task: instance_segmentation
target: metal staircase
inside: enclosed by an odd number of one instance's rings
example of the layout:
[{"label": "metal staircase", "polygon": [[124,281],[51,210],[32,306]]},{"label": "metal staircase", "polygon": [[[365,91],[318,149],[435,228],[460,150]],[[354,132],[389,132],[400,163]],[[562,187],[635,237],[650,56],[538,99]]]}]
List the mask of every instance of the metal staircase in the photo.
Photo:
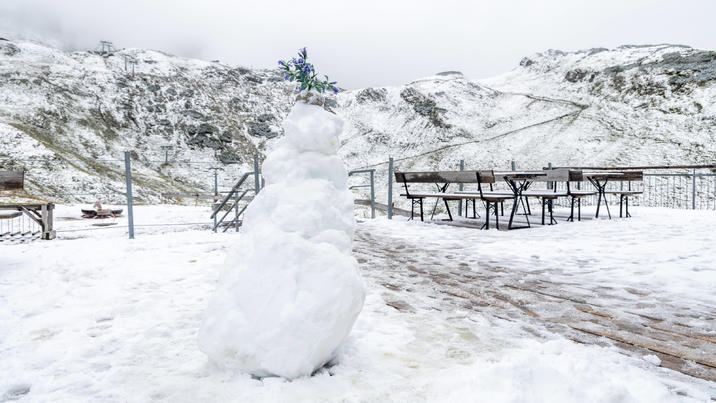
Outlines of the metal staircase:
[{"label": "metal staircase", "polygon": [[[258,161],[258,156],[254,154],[254,170],[244,173],[241,177],[221,201],[214,204],[210,218],[213,220],[213,231],[218,232],[218,227],[223,226],[222,232],[226,232],[233,227],[237,233],[242,223],[241,217],[252,199],[260,190],[262,186]],[[254,178],[254,187],[246,187],[250,182],[246,182],[250,177]],[[233,217],[229,221],[225,221],[233,211]],[[241,208],[240,202],[245,202]],[[250,196],[249,192],[254,192]]]}]

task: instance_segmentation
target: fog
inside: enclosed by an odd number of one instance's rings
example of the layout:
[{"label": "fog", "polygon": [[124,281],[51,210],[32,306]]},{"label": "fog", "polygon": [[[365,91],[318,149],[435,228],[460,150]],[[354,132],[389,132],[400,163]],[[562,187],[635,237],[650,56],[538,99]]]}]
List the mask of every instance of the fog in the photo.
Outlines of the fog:
[{"label": "fog", "polygon": [[675,1],[643,0],[602,1],[558,0],[532,1],[513,0],[499,1],[431,1],[365,0],[356,2],[318,0],[310,2],[286,1],[176,1],[2,0],[0,4],[0,36],[37,40],[70,50],[95,49],[99,40],[112,40],[117,47],[157,49],[180,56],[222,61],[234,65],[274,68],[278,59],[291,57],[298,48],[308,46],[310,58],[321,73],[327,74],[344,88],[395,85],[446,70],[458,70],[472,78],[483,78],[507,72],[516,66],[522,57],[548,49],[575,50],[594,47],[614,47],[624,44],[677,43],[705,49],[716,49],[716,0]]}]

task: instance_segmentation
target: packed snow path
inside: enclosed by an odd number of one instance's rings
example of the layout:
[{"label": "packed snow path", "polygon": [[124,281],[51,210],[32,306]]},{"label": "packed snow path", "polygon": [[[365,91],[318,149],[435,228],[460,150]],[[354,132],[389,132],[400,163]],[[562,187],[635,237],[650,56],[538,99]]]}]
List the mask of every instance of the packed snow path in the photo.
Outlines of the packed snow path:
[{"label": "packed snow path", "polygon": [[[207,300],[217,285],[229,248],[242,233],[212,234],[207,226],[153,226],[169,222],[199,222],[209,214],[207,207],[135,206],[136,240],[126,240],[126,218],[116,218],[117,226],[95,231],[96,220],[79,220],[79,207],[58,206],[56,217],[58,229],[58,240],[0,247],[0,400],[31,402],[61,401],[140,402],[250,401],[255,402],[375,401],[424,402],[516,401],[555,402],[643,402],[704,401],[716,398],[716,385],[704,364],[689,364],[672,372],[672,356],[597,337],[571,327],[633,337],[643,345],[642,333],[671,351],[690,346],[681,337],[656,326],[702,337],[704,358],[713,357],[716,238],[714,213],[637,208],[629,220],[597,220],[508,232],[405,222],[405,218],[366,220],[358,225],[354,253],[368,289],[365,306],[333,367],[291,382],[276,378],[255,379],[246,374],[225,372],[212,366],[197,346],[197,332]],[[589,310],[612,318],[586,314]]]},{"label": "packed snow path", "polygon": [[[358,245],[355,251],[364,271],[378,270],[389,277],[383,284],[389,305],[406,312],[418,310],[474,310],[493,317],[521,323],[525,331],[541,338],[556,333],[581,343],[614,344],[629,353],[640,355],[655,354],[661,361],[661,366],[716,382],[716,306],[714,302],[714,264],[707,251],[713,248],[714,237],[703,232],[696,221],[681,224],[694,227],[692,235],[673,228],[675,217],[665,217],[659,222],[644,219],[585,222],[500,234],[416,223],[363,225],[357,235]],[[667,278],[675,273],[682,279],[670,284]],[[691,259],[702,255],[703,259]]]}]

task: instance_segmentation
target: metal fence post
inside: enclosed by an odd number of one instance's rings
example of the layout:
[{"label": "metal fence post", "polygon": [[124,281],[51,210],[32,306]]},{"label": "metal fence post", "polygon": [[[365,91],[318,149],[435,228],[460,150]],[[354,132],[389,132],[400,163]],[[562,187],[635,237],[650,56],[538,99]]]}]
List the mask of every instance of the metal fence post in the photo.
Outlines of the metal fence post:
[{"label": "metal fence post", "polygon": [[696,209],[696,169],[693,170],[692,181],[692,209]]},{"label": "metal fence post", "polygon": [[239,204],[238,206],[239,200],[239,194],[238,189],[235,193],[235,203],[234,207],[235,211],[235,231],[239,233]]},{"label": "metal fence post", "polygon": [[[458,216],[462,216],[462,201],[461,199],[458,205]],[[461,158],[459,167],[460,171],[463,171],[464,169],[464,159],[463,161]],[[463,191],[463,183],[459,184],[459,191]]]},{"label": "metal fence post", "polygon": [[394,173],[393,172],[394,168],[393,163],[393,158],[389,156],[388,185],[388,192],[387,211],[388,219],[392,219],[393,212],[392,209],[392,193],[393,177]]},{"label": "metal fence post", "polygon": [[[554,183],[550,181],[548,182],[547,183],[547,188],[551,190],[554,187]],[[548,162],[548,168],[551,172],[552,168],[552,163],[550,162]]]},{"label": "metal fence post", "polygon": [[371,199],[371,218],[374,219],[375,217],[375,201],[374,180],[374,170],[370,170],[370,179]]},{"label": "metal fence post", "polygon": [[128,220],[128,227],[129,239],[134,239],[134,232],[133,209],[132,184],[131,175],[131,159],[129,151],[125,151],[125,167],[126,189],[127,206]]},{"label": "metal fence post", "polygon": [[512,160],[511,163],[511,170],[514,171],[516,170],[516,165],[514,160]]},{"label": "metal fence post", "polygon": [[258,194],[261,185],[259,179],[259,167],[258,154],[254,154],[253,165],[254,165],[254,169],[255,189],[255,194]]}]

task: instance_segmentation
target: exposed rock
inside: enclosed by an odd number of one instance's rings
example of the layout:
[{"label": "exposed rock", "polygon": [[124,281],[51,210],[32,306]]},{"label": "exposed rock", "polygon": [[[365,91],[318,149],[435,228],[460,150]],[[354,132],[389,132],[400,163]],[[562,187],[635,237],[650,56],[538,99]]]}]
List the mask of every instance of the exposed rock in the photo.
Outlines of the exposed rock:
[{"label": "exposed rock", "polygon": [[167,119],[161,119],[163,120],[159,120],[158,123],[159,124],[163,126],[170,126],[171,124],[171,122]]},{"label": "exposed rock", "polygon": [[232,142],[233,136],[228,132],[224,132],[226,133],[222,133],[219,138],[220,141],[229,143]]},{"label": "exposed rock", "polygon": [[204,138],[201,144],[205,147],[211,148],[217,150],[222,148],[222,144],[219,140],[211,138]]},{"label": "exposed rock", "polygon": [[217,156],[220,161],[225,164],[231,164],[235,163],[240,162],[240,157],[235,153],[228,150],[222,150]]},{"label": "exposed rock", "polygon": [[273,132],[270,127],[266,122],[247,122],[247,129],[250,135],[261,137],[264,137],[268,139],[278,136],[278,133]]},{"label": "exposed rock", "polygon": [[373,102],[384,102],[388,91],[384,88],[367,88],[365,89],[359,90],[356,94],[355,98],[358,103]]},{"label": "exposed rock", "polygon": [[16,46],[14,44],[7,42],[9,43],[0,44],[0,50],[4,55],[9,56],[14,56],[20,53],[20,49]]},{"label": "exposed rock", "polygon": [[151,84],[146,88],[151,92],[156,92],[160,90],[162,88],[157,84]]},{"label": "exposed rock", "polygon": [[584,79],[589,73],[588,71],[578,68],[577,69],[568,71],[565,76],[565,79],[570,82],[575,83]]},{"label": "exposed rock", "polygon": [[338,107],[338,103],[335,97],[327,97],[324,101],[324,109],[330,112],[334,112],[335,113],[334,109]]},{"label": "exposed rock", "polygon": [[189,109],[181,112],[182,115],[185,116],[198,120],[205,120],[206,118],[203,114],[199,112],[194,110]]},{"label": "exposed rock", "polygon": [[274,116],[270,114],[261,114],[256,118],[258,122],[266,122],[275,120],[275,116]]},{"label": "exposed rock", "polygon": [[444,128],[449,128],[453,126],[443,121],[442,116],[447,110],[437,107],[435,101],[429,98],[411,87],[409,87],[400,92],[401,98],[406,102],[411,105],[413,109],[416,113],[429,119],[431,123],[437,127]]},{"label": "exposed rock", "polygon": [[255,83],[259,84],[263,83],[263,79],[260,77],[253,75],[245,75],[244,78],[246,80]]},{"label": "exposed rock", "polygon": [[218,129],[214,126],[211,125],[207,123],[201,123],[197,128],[197,133],[200,134],[213,134],[218,132]]},{"label": "exposed rock", "polygon": [[527,57],[523,57],[519,63],[519,65],[523,67],[527,67],[532,65],[536,62],[535,61]]},{"label": "exposed rock", "polygon": [[187,145],[193,145],[202,143],[205,138],[204,136],[192,136],[194,137],[190,137],[186,142]]}]

